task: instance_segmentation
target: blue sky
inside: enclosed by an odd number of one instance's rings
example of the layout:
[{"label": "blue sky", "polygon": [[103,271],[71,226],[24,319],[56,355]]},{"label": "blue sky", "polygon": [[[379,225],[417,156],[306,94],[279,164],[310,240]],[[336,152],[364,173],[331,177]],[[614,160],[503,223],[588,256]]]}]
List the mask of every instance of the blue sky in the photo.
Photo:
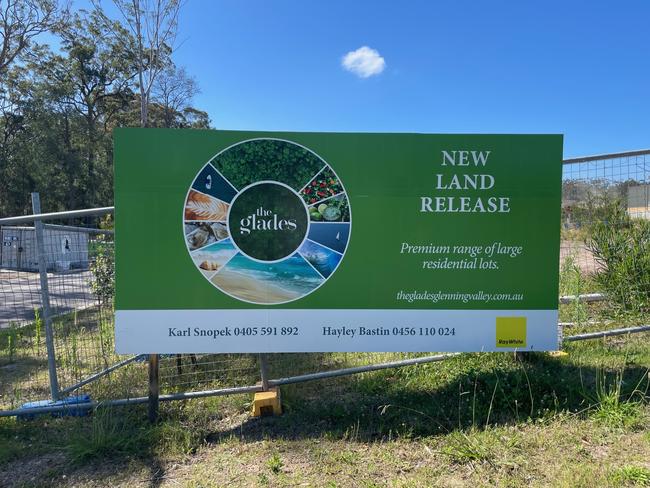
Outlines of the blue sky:
[{"label": "blue sky", "polygon": [[[590,1],[390,1],[188,0],[182,13],[176,62],[196,77],[202,91],[194,105],[208,111],[216,129],[390,132],[565,133],[565,157],[650,147],[650,45],[647,28],[650,17],[650,2],[642,0],[620,2]],[[364,46],[375,49],[386,62],[382,72],[364,79],[342,68],[343,55]]]}]

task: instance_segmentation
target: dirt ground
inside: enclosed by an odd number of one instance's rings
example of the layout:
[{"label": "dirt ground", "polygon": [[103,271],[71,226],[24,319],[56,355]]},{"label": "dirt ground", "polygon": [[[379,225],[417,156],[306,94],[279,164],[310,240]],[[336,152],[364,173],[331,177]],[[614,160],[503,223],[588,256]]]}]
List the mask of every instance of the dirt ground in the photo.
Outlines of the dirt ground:
[{"label": "dirt ground", "polygon": [[593,274],[599,270],[599,266],[590,250],[586,246],[583,242],[578,241],[562,240],[560,248],[560,265],[565,262],[566,259],[573,258],[575,263],[584,274]]}]

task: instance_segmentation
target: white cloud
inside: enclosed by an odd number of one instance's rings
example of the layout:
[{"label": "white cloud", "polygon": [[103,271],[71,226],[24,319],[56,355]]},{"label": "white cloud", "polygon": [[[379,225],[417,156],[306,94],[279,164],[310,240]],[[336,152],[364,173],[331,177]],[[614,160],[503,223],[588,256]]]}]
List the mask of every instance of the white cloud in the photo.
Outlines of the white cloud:
[{"label": "white cloud", "polygon": [[386,65],[384,58],[380,56],[378,51],[367,46],[363,46],[356,50],[348,52],[342,59],[342,67],[362,78],[367,78],[371,76],[380,74],[384,69]]}]

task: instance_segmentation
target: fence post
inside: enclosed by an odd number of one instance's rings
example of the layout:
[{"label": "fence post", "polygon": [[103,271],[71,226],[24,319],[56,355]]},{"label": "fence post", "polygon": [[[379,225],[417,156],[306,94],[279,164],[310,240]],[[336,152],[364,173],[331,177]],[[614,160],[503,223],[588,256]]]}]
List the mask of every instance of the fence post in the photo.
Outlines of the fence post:
[{"label": "fence post", "polygon": [[268,368],[267,355],[260,353],[259,356],[260,368],[261,378],[261,382],[263,391],[268,391],[269,387]]},{"label": "fence post", "polygon": [[[46,338],[46,345],[48,357],[48,363],[50,386],[52,400],[58,400],[59,392],[53,331],[52,327],[47,272],[47,256],[45,250],[45,246],[43,224],[41,220],[35,219],[34,222],[40,280],[40,285],[42,304],[42,313],[45,326]],[[33,214],[40,214],[41,210],[40,197],[38,192],[31,193]]]},{"label": "fence post", "polygon": [[151,423],[155,423],[158,417],[159,403],[159,358],[158,354],[150,354],[148,366],[149,380],[148,410],[149,420]]}]

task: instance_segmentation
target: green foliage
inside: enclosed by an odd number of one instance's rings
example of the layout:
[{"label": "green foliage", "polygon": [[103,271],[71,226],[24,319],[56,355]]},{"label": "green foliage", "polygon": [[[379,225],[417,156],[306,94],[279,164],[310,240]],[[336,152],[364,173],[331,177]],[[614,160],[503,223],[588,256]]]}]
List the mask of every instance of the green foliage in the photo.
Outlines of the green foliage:
[{"label": "green foliage", "polygon": [[263,180],[281,181],[297,191],[301,189],[324,165],[323,161],[309,151],[297,145],[283,141],[273,140],[254,140],[237,145],[227,150],[212,161],[219,171],[236,187],[240,189],[256,181]]},{"label": "green foliage", "polygon": [[34,312],[35,318],[34,322],[35,332],[35,344],[36,355],[39,356],[40,354],[41,337],[43,328],[43,322],[39,312],[39,308],[34,308]]},{"label": "green foliage", "polygon": [[98,226],[100,229],[107,230],[113,230],[114,228],[114,221],[113,216],[112,214],[108,214],[102,217],[101,218]]},{"label": "green foliage", "polygon": [[630,465],[626,465],[612,471],[609,477],[610,481],[617,486],[628,486],[631,484],[634,486],[650,486],[650,469],[640,466]]},{"label": "green foliage", "polygon": [[[41,192],[43,210],[55,211],[111,205],[113,200],[112,132],[115,127],[140,125],[140,104],[137,81],[136,44],[131,33],[118,22],[110,19],[99,8],[88,11],[80,10],[46,26],[61,48],[55,52],[31,39],[28,54],[4,67],[0,82],[0,216],[31,214],[30,191]],[[170,58],[165,55],[166,81],[164,96],[154,93],[149,106],[149,127],[176,127],[209,128],[209,119],[206,113],[191,106],[192,96],[198,89],[184,72],[176,70]],[[33,4],[57,3],[41,0]]]},{"label": "green foliage", "polygon": [[115,270],[114,261],[114,248],[112,243],[100,241],[96,244],[95,253],[95,258],[90,267],[93,276],[91,280],[91,288],[102,304],[107,304],[112,301],[114,294],[115,278],[114,274]]},{"label": "green foliage", "polygon": [[622,204],[617,201],[607,205],[605,218],[593,225],[588,245],[601,269],[596,275],[596,280],[620,311],[636,313],[644,312],[650,310],[650,221],[630,218]]},{"label": "green foliage", "polygon": [[445,445],[442,450],[442,453],[449,457],[454,462],[460,464],[471,462],[485,462],[493,459],[492,444],[492,437],[474,431],[467,433],[460,431],[454,431],[447,437]]},{"label": "green foliage", "polygon": [[276,452],[267,460],[266,464],[270,471],[274,474],[279,474],[282,470],[284,464],[279,454]]},{"label": "green foliage", "polygon": [[77,430],[67,443],[67,451],[73,461],[80,463],[95,459],[144,457],[153,455],[166,456],[183,456],[195,452],[203,442],[203,431],[174,420],[164,421],[154,426],[146,423],[136,415],[137,410],[117,409],[101,406],[92,412],[92,417],[89,422],[85,422],[83,428]]},{"label": "green foliage", "polygon": [[592,415],[596,421],[611,428],[618,429],[629,429],[638,426],[641,420],[641,405],[645,398],[645,392],[638,389],[645,378],[643,376],[633,391],[626,395],[622,388],[624,384],[622,371],[617,372],[611,381],[603,370],[598,370],[596,376],[595,395],[584,394],[591,403],[596,404]]}]

